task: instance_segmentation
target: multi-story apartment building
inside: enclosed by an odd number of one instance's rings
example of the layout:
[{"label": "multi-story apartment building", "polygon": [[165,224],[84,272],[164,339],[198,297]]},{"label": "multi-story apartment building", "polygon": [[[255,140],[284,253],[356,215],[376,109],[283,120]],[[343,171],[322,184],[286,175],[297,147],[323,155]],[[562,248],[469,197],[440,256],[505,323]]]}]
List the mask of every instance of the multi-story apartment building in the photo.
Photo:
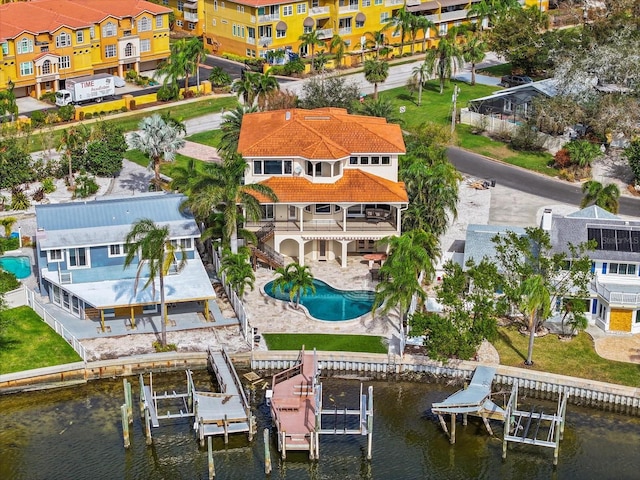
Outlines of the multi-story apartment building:
[{"label": "multi-story apartment building", "polygon": [[[216,53],[230,53],[251,57],[264,57],[269,50],[289,50],[304,55],[308,53],[307,48],[301,46],[300,35],[316,30],[320,39],[328,41],[335,35],[340,35],[347,45],[350,52],[359,51],[367,33],[379,31],[386,27],[390,19],[403,7],[416,15],[424,15],[435,24],[436,28],[418,32],[416,50],[421,50],[422,40],[426,35],[426,45],[429,49],[440,35],[444,35],[450,27],[465,21],[473,0],[444,0],[421,2],[417,0],[350,0],[309,0],[296,2],[291,0],[200,0],[205,2],[203,11],[204,15],[202,30],[206,47]],[[387,28],[385,32],[385,44],[400,44],[400,32],[394,32],[395,28]],[[548,0],[520,0],[524,4],[537,6],[544,11],[548,8]],[[405,52],[410,51],[407,45]]]},{"label": "multi-story apartment building", "polygon": [[64,86],[64,79],[100,73],[106,73],[121,76],[129,69],[138,71],[152,69],[169,55],[169,8],[142,0],[34,0],[27,2],[19,2],[0,5],[0,91],[13,84],[16,96],[38,96],[47,91],[56,91]]},{"label": "multi-story apartment building", "polygon": [[348,114],[345,109],[324,108],[312,110],[294,109],[246,114],[243,120],[237,149],[247,161],[245,184],[261,183],[270,187],[278,197],[277,204],[256,194],[262,204],[263,216],[261,221],[247,223],[246,228],[257,231],[261,248],[297,259],[303,265],[306,258],[315,260],[340,261],[341,267],[347,267],[347,255],[379,251],[377,241],[385,237],[401,234],[401,213],[409,205],[404,183],[398,181],[398,158],[406,152],[401,128],[381,118]]},{"label": "multi-story apartment building", "polygon": [[205,4],[205,0],[157,0],[155,2],[172,9],[174,13],[174,23],[172,29],[174,31],[181,31],[194,36],[201,36],[204,30],[203,23],[205,19],[205,9],[212,6]]}]

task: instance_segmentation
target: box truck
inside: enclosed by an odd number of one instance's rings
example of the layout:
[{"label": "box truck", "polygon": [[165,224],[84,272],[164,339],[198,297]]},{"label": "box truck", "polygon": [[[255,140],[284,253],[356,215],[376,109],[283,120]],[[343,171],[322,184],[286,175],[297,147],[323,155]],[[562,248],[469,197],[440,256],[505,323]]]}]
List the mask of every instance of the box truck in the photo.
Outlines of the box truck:
[{"label": "box truck", "polygon": [[56,92],[56,105],[63,106],[91,101],[101,102],[104,97],[113,96],[115,93],[115,84],[113,76],[108,74],[97,74],[97,75],[67,79],[65,83],[65,88]]}]

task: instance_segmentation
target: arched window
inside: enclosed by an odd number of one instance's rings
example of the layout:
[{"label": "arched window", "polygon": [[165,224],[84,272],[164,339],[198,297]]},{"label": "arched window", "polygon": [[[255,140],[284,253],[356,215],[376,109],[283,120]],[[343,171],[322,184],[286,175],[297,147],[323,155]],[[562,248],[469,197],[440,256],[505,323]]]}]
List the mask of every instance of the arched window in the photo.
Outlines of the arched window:
[{"label": "arched window", "polygon": [[50,74],[51,72],[51,63],[49,60],[45,60],[42,65],[42,74],[45,75]]},{"label": "arched window", "polygon": [[147,17],[142,17],[138,22],[138,31],[142,32],[143,31],[150,31],[151,29],[151,22],[149,18]]},{"label": "arched window", "polygon": [[133,43],[127,43],[125,47],[124,53],[125,57],[129,57],[133,55],[134,53]]},{"label": "arched window", "polygon": [[56,36],[56,47],[60,48],[62,47],[66,47],[71,45],[71,35],[67,33],[63,32],[60,35]]},{"label": "arched window", "polygon": [[109,22],[103,26],[103,36],[106,37],[116,36],[117,32],[116,26],[113,22]]}]

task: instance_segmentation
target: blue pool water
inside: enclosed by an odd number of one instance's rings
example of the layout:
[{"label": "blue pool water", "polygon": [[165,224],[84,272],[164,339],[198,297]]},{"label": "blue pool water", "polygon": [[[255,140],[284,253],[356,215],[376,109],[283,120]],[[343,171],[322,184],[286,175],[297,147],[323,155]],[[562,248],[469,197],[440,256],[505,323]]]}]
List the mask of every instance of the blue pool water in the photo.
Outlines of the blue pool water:
[{"label": "blue pool water", "polygon": [[[315,279],[313,280],[316,290],[315,294],[311,292],[302,296],[300,302],[309,312],[311,316],[320,320],[333,321],[337,321],[350,320],[361,316],[371,311],[374,299],[374,292],[366,290],[345,291],[336,289],[319,280]],[[273,281],[266,284],[264,288],[265,292],[273,298],[285,301],[289,301],[289,291],[287,288],[284,292],[278,291],[273,291]]]},{"label": "blue pool water", "polygon": [[31,273],[31,267],[30,258],[27,256],[8,256],[4,257],[0,257],[0,267],[6,271],[14,274],[17,279],[22,279],[28,277]]}]

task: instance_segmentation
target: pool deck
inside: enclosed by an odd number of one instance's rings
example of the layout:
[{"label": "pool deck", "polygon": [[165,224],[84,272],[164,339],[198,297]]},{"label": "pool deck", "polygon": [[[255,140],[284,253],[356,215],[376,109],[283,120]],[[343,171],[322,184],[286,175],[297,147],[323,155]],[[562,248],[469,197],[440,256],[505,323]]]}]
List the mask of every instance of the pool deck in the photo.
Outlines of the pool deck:
[{"label": "pool deck", "polygon": [[[394,315],[373,318],[370,313],[358,319],[342,321],[321,321],[307,317],[303,310],[296,310],[286,302],[274,299],[262,293],[260,288],[276,277],[274,270],[259,268],[256,273],[256,289],[245,293],[244,302],[250,317],[251,325],[258,328],[258,333],[329,333],[385,336],[390,339],[398,337],[397,319]],[[342,270],[338,262],[326,262],[312,261],[306,262],[315,278],[321,280],[338,289],[353,290],[374,290],[376,282],[372,281],[367,261],[361,256],[348,256],[348,267]],[[258,349],[266,349],[263,341]]]}]

